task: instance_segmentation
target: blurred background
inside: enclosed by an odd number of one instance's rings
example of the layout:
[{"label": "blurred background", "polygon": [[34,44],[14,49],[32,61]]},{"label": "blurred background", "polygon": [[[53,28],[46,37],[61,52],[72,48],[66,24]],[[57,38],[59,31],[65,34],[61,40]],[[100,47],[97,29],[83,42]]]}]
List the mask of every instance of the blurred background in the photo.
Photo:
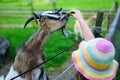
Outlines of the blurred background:
[{"label": "blurred background", "polygon": [[[36,13],[38,13],[46,11],[55,11],[59,9],[59,8],[63,8],[64,11],[68,12],[72,9],[77,9],[81,10],[82,13],[85,20],[89,18],[88,17],[94,14],[97,14],[98,11],[102,11],[104,12],[102,26],[102,30],[101,34],[104,36],[106,36],[108,27],[112,22],[113,21],[118,7],[120,3],[120,0],[0,0],[0,37],[2,37],[8,40],[9,42],[9,46],[5,53],[5,55],[2,55],[0,60],[0,70],[1,68],[0,74],[4,74],[5,75],[9,69],[10,65],[13,63],[18,47],[24,42],[29,39],[29,38],[38,28],[37,24],[36,26],[34,22],[34,21],[30,23],[26,29],[23,29],[23,26],[26,20],[31,16],[33,12]],[[48,58],[51,57],[62,50],[73,44],[75,41],[74,27],[75,19],[71,17],[70,20],[67,25],[68,30],[69,30],[74,34],[72,34],[68,37],[64,37],[61,32],[62,31],[58,31],[49,38],[46,42],[44,48],[44,52],[46,53],[46,57]],[[45,64],[45,67],[50,75],[53,70],[53,72],[57,70],[59,75],[63,70],[60,70],[60,66],[62,66],[62,64],[68,61],[68,64],[72,63],[70,62],[69,61],[71,56],[71,52],[76,49],[77,49],[77,46],[74,46],[73,48],[61,55]],[[119,52],[120,54],[120,33],[118,30],[113,41],[114,44],[116,48],[117,56],[117,60],[120,61],[119,57],[120,57]],[[120,80],[120,69],[117,74],[117,76],[115,80]],[[90,25],[93,27],[95,27],[95,21]],[[110,16],[109,20],[109,24],[108,21],[108,16]],[[56,74],[55,72],[54,76]],[[7,68],[5,67],[8,66]],[[116,3],[117,1],[117,5]]]}]

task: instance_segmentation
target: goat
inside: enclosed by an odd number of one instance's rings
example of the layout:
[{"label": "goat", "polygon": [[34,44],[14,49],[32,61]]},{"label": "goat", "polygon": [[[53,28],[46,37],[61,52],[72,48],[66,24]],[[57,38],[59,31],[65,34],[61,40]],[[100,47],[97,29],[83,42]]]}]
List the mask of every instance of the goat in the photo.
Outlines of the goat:
[{"label": "goat", "polygon": [[[64,12],[62,9],[57,10],[59,11],[53,12],[49,11],[37,14],[35,13],[33,13],[33,16],[28,19],[25,24],[24,27],[25,28],[27,24],[31,21],[35,19],[39,19],[40,23],[41,23],[39,28],[38,29],[30,39],[20,46],[17,52],[17,54],[15,58],[15,60],[13,64],[10,69],[10,70],[5,79],[6,80],[11,80],[9,79],[13,78],[23,72],[43,62],[44,60],[45,62],[45,56],[43,50],[44,44],[46,40],[49,36],[52,33],[60,29],[62,29],[63,33],[66,35],[65,31],[66,31],[65,27],[69,19],[69,13]],[[46,74],[45,73],[43,65],[42,65],[37,68],[31,71],[26,73],[21,76],[16,78],[15,80],[41,80],[39,79],[43,78],[43,80],[49,80]]]},{"label": "goat", "polygon": [[[75,39],[75,40],[79,40],[78,39],[80,33],[81,38],[83,38],[83,36],[82,32],[81,27],[78,21],[76,19],[74,26]],[[92,22],[96,20],[96,15],[94,15],[90,16],[86,21],[86,23],[89,27],[90,26]]]}]

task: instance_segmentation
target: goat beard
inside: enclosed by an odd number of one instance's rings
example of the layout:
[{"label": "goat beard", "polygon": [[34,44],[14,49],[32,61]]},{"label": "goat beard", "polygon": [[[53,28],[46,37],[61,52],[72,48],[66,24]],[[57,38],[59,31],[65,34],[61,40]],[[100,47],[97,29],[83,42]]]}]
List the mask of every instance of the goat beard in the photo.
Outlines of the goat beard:
[{"label": "goat beard", "polygon": [[66,25],[65,24],[62,28],[62,32],[64,36],[68,37],[71,33],[70,31],[66,29]]}]

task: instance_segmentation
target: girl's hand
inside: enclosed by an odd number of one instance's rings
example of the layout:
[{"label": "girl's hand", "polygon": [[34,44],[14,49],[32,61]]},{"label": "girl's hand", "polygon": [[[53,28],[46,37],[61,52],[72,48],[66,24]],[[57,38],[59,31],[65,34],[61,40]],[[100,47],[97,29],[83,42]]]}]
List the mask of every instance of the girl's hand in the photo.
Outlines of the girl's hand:
[{"label": "girl's hand", "polygon": [[77,19],[83,19],[82,13],[78,10],[76,9],[72,10],[70,12],[73,17]]}]

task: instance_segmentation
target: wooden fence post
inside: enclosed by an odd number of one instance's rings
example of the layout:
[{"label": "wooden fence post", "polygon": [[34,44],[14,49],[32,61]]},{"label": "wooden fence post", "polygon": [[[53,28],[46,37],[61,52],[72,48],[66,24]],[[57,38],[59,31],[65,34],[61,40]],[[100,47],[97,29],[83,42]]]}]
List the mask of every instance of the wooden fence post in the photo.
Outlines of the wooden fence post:
[{"label": "wooden fence post", "polygon": [[56,0],[52,0],[53,6],[53,10],[56,11]]},{"label": "wooden fence post", "polygon": [[119,1],[115,0],[115,10],[117,13],[118,6],[118,2]]},{"label": "wooden fence post", "polygon": [[34,12],[33,1],[34,0],[26,0],[27,5],[30,6],[31,14]]},{"label": "wooden fence post", "polygon": [[31,8],[31,12],[33,13],[34,12],[33,1],[34,0],[31,0],[30,4]]},{"label": "wooden fence post", "polygon": [[107,34],[109,29],[110,23],[110,15],[108,15],[107,18]]},{"label": "wooden fence post", "polygon": [[95,37],[102,37],[101,33],[102,27],[101,29],[103,17],[104,12],[102,11],[98,11],[97,14],[96,24],[94,28],[93,27],[93,32]]}]

